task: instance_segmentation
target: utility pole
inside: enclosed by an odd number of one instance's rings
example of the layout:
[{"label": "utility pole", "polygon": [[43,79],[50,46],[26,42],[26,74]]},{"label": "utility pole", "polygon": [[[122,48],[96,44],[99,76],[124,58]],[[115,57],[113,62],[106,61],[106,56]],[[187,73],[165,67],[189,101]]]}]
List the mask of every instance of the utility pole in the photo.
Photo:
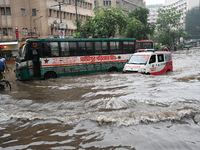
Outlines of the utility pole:
[{"label": "utility pole", "polygon": [[62,1],[64,2],[59,2],[57,5],[53,5],[50,7],[54,7],[58,6],[59,7],[60,15],[60,23],[62,23],[62,18],[61,9],[61,5],[66,5],[67,7],[67,3],[65,3],[64,0]]},{"label": "utility pole", "polygon": [[75,5],[76,13],[76,17],[77,29],[77,33],[78,31],[78,20],[77,7],[77,0],[75,0]]},{"label": "utility pole", "polygon": [[34,23],[35,33],[37,37],[37,33],[35,20],[39,19],[44,16],[40,16],[40,17],[33,20]]}]

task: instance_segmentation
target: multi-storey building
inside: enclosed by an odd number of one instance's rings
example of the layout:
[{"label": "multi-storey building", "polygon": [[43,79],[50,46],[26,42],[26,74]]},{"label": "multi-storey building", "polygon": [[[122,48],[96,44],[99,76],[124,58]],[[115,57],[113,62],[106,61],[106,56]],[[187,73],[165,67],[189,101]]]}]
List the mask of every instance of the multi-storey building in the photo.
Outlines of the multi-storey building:
[{"label": "multi-storey building", "polygon": [[144,7],[146,7],[146,3],[142,0],[94,0],[94,6],[102,6],[111,7],[118,8],[116,7],[127,8],[123,10],[125,11],[124,12],[128,13],[128,11],[132,11],[137,8]]},{"label": "multi-storey building", "polygon": [[[41,38],[58,38],[59,34],[59,23],[66,23],[66,28],[62,30],[65,36],[72,36],[72,35],[76,28],[72,22],[77,18],[81,18],[84,22],[87,16],[91,17],[93,16],[94,0],[77,0],[77,7],[75,7],[75,0],[60,0],[0,0],[0,46],[2,46],[4,51],[10,51],[14,52],[15,51],[14,55],[16,55],[17,50],[19,46],[19,40],[24,37],[37,36]],[[15,31],[18,30],[18,35],[19,39],[17,39]]]},{"label": "multi-storey building", "polygon": [[180,25],[184,27],[185,23],[186,12],[191,9],[191,8],[199,5],[200,1],[198,0],[165,0],[165,4],[149,5],[147,5],[147,7],[150,11],[148,19],[148,22],[156,22],[157,17],[158,15],[157,11],[159,8],[164,9],[169,9],[173,7],[176,7],[178,12],[179,9],[180,10],[182,10],[182,14],[180,20],[181,18],[180,23],[181,23]]},{"label": "multi-storey building", "polygon": [[[76,18],[80,18],[84,21],[86,21],[86,17],[90,17],[94,16],[93,11],[94,7],[98,5],[100,6],[113,7],[119,7],[126,8],[126,12],[134,10],[135,8],[144,7],[146,6],[146,3],[141,0],[0,0],[0,46],[2,46],[4,52],[11,52],[16,55],[19,45],[19,40],[25,37],[36,36],[40,38],[59,38],[59,33],[60,29],[59,26],[61,22],[66,24],[66,28],[62,29],[62,33],[66,36],[72,37],[73,34],[76,29],[76,27],[73,22]],[[18,38],[17,40],[16,30],[18,34]]]}]

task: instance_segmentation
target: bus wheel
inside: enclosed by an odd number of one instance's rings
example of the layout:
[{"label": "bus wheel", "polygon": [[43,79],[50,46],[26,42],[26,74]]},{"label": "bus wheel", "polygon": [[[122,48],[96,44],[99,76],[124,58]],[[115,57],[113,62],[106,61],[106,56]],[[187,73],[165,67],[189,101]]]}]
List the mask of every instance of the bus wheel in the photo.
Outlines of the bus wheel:
[{"label": "bus wheel", "polygon": [[112,67],[108,69],[108,72],[115,72],[113,71],[118,72],[118,69],[116,67]]},{"label": "bus wheel", "polygon": [[46,74],[45,72],[44,79],[56,78],[56,74],[53,72],[47,72]]}]

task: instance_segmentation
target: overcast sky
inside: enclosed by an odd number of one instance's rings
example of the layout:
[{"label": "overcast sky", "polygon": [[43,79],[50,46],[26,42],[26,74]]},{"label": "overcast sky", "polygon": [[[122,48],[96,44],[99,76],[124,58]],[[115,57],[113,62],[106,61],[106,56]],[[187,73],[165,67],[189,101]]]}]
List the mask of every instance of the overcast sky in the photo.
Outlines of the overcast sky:
[{"label": "overcast sky", "polygon": [[162,4],[165,3],[165,0],[143,0],[146,1],[146,5],[158,4]]}]

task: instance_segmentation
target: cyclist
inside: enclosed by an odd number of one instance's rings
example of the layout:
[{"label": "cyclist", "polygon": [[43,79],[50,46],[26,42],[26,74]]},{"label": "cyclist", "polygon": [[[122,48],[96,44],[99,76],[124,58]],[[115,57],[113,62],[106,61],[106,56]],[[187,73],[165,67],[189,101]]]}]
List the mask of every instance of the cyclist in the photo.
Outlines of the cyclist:
[{"label": "cyclist", "polygon": [[5,69],[5,67],[6,62],[5,58],[1,58],[3,59],[0,59],[0,81],[3,77],[2,71],[3,73]]}]

